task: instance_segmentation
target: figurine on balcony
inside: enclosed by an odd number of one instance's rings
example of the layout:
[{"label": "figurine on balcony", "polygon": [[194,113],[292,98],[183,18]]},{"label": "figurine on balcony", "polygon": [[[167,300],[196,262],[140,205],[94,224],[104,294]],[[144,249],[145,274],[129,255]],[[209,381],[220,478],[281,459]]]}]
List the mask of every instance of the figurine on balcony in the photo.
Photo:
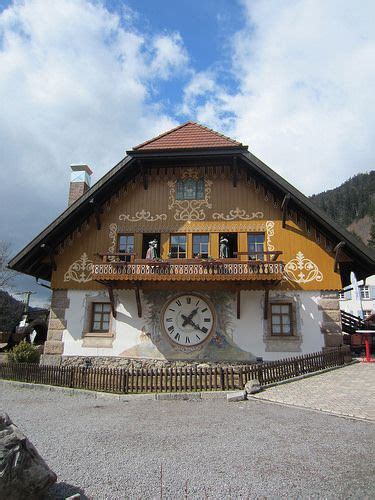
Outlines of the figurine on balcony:
[{"label": "figurine on balcony", "polygon": [[149,247],[146,254],[146,259],[152,260],[157,258],[157,240],[153,240],[149,242]]},{"label": "figurine on balcony", "polygon": [[219,256],[221,258],[228,258],[229,256],[229,242],[227,238],[223,237],[220,239]]}]

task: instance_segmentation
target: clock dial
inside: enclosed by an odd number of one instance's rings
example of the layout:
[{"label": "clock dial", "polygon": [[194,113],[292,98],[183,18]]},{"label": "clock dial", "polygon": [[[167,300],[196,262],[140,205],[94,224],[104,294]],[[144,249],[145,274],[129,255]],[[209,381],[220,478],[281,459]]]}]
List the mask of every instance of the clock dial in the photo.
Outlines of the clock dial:
[{"label": "clock dial", "polygon": [[212,305],[203,297],[193,294],[184,294],[170,300],[165,306],[163,310],[161,320],[163,328],[170,340],[179,345],[187,347],[192,347],[202,343],[210,336],[214,328],[214,315]]}]

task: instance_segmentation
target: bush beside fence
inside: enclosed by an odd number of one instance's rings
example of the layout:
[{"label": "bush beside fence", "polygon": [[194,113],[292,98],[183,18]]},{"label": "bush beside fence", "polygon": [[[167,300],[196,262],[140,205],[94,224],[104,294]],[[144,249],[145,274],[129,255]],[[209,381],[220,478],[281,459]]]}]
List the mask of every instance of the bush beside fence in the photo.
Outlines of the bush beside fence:
[{"label": "bush beside fence", "polygon": [[157,368],[146,368],[132,369],[65,366],[47,366],[35,364],[19,363],[12,363],[0,364],[0,379],[42,384],[107,392],[127,394],[153,392],[180,392],[230,390],[242,389],[248,380],[258,379],[262,386],[289,379],[305,374],[344,364],[344,359],[347,354],[345,350],[339,348],[326,352],[321,352],[269,362],[239,366],[207,367]]}]

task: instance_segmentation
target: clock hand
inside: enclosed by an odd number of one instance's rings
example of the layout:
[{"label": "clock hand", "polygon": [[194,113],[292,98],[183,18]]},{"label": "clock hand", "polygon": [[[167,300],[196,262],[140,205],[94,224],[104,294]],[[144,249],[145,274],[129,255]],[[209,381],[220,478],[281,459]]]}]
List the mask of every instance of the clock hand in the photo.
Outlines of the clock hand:
[{"label": "clock hand", "polygon": [[181,315],[184,321],[182,325],[182,326],[186,326],[186,325],[192,318],[197,312],[198,310],[198,308],[196,308],[186,317],[185,315]]},{"label": "clock hand", "polygon": [[204,333],[205,333],[201,327],[192,320],[190,318],[189,323],[190,324],[194,327],[194,328],[203,332]]}]

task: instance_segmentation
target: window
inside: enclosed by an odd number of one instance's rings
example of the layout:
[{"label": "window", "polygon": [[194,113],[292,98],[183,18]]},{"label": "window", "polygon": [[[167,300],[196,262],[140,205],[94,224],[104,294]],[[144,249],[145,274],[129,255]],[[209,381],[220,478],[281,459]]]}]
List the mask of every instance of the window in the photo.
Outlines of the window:
[{"label": "window", "polygon": [[370,291],[369,286],[365,286],[360,288],[361,299],[370,299]]},{"label": "window", "polygon": [[96,303],[96,302],[92,304],[92,317],[91,332],[108,332],[110,323],[111,307],[109,303]]},{"label": "window", "polygon": [[134,253],[134,235],[132,234],[120,234],[118,240],[118,252],[121,253],[127,253],[131,254]]},{"label": "window", "polygon": [[176,186],[176,200],[199,200],[204,199],[204,179],[202,178],[197,180],[192,179],[178,180]]},{"label": "window", "polygon": [[345,292],[344,291],[340,291],[339,294],[339,299],[342,300],[346,299],[345,294]]},{"label": "window", "polygon": [[265,238],[264,233],[248,233],[248,255],[250,260],[264,260],[264,242]]},{"label": "window", "polygon": [[[120,234],[118,237],[118,253],[131,254],[135,253],[134,252],[134,235],[132,234]],[[122,257],[120,257],[120,261],[127,261],[127,262],[131,260],[131,256],[130,255],[126,255]]]},{"label": "window", "polygon": [[186,258],[186,235],[184,234],[179,234],[177,235],[171,235],[170,256],[172,258],[178,258],[182,259]]},{"label": "window", "polygon": [[203,258],[208,258],[209,254],[209,235],[207,234],[193,234],[193,257],[199,256]]},{"label": "window", "polygon": [[279,303],[280,304],[271,304],[271,335],[292,335],[292,305]]}]

